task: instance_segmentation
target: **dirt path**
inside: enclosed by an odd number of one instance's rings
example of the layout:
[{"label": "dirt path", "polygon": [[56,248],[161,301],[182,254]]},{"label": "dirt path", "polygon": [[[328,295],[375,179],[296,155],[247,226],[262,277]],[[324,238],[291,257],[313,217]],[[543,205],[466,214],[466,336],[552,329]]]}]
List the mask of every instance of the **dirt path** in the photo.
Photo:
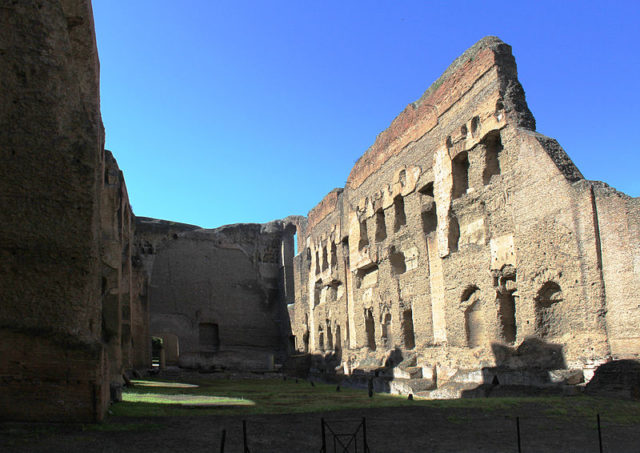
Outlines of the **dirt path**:
[{"label": "dirt path", "polygon": [[[351,430],[365,416],[370,452],[485,452],[489,453],[518,452],[515,417],[520,415],[522,451],[539,453],[550,452],[599,452],[596,418],[549,417],[541,405],[528,404],[507,413],[488,412],[479,409],[387,408],[305,414],[234,416],[209,416],[134,418],[112,417],[105,427],[110,431],[82,430],[82,426],[21,424],[7,423],[0,425],[0,452],[59,452],[63,453],[108,452],[208,452],[219,452],[222,428],[227,430],[225,453],[242,452],[242,420],[247,419],[248,443],[251,452],[319,452],[321,445],[320,416],[330,421],[352,419],[351,426],[346,422],[332,424],[342,431]],[[637,426],[612,424],[603,416],[602,423],[604,452],[640,452],[640,431]],[[358,437],[358,451],[362,451],[362,437]],[[334,445],[328,436],[330,451]]]}]

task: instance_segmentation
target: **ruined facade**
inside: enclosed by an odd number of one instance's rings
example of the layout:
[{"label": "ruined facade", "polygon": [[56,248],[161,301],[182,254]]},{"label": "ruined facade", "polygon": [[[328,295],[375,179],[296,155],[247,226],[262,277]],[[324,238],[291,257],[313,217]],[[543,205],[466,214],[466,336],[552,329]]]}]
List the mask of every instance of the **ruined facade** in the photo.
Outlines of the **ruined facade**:
[{"label": "ruined facade", "polygon": [[99,107],[99,67],[89,0],[64,0],[44,2],[24,1],[3,5],[0,9],[0,84],[2,96],[0,103],[0,201],[2,205],[0,227],[0,387],[0,418],[18,420],[100,420],[106,411],[112,391],[121,386],[123,369],[148,363],[146,305],[139,295],[144,293],[144,280],[132,260],[133,217],[122,175],[110,153],[104,150],[104,136]]},{"label": "ruined facade", "polygon": [[273,370],[276,363],[283,363],[289,353],[290,327],[286,305],[294,300],[292,263],[294,251],[293,241],[296,227],[304,218],[293,217],[264,224],[240,224],[211,229],[147,218],[138,218],[136,228],[136,245],[149,281],[150,330],[152,335],[163,338],[167,365],[198,369],[261,370]]},{"label": "ruined facade", "polygon": [[233,225],[211,229],[133,216],[123,176],[110,152],[106,151],[99,107],[99,68],[90,0],[21,1],[0,7],[0,157],[0,269],[0,420],[101,420],[126,371],[150,366],[150,335],[164,337],[168,364],[191,368],[271,370],[295,349],[315,357],[312,371],[351,376],[374,371],[385,390],[451,398],[483,385],[541,386],[589,380],[596,366],[613,358],[639,358],[640,344],[638,336],[640,277],[640,202],[601,183],[585,180],[557,142],[535,132],[535,121],[528,109],[509,46],[494,37],[485,38],[459,57],[420,99],[406,108],[353,167],[345,188],[333,190],[306,217],[292,217],[262,225]]},{"label": "ruined facade", "polygon": [[458,58],[419,100],[407,107],[354,165],[345,188],[332,191],[309,213],[307,230],[299,232],[302,253],[295,257],[296,303],[289,311],[298,350],[329,359],[345,374],[375,369],[397,378],[390,386],[390,391],[421,392],[430,397],[459,396],[463,389],[494,382],[516,385],[546,385],[583,374],[589,379],[595,366],[613,357],[637,357],[640,352],[637,296],[640,285],[640,202],[599,182],[586,181],[557,142],[535,132],[535,121],[527,106],[510,47],[494,37],[484,38]]}]

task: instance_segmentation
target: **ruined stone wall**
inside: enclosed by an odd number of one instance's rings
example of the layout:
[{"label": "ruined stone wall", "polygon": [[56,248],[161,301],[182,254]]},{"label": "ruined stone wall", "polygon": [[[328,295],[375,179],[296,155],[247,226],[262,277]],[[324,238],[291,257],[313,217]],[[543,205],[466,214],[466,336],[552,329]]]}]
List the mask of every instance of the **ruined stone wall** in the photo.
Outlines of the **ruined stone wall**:
[{"label": "ruined stone wall", "polygon": [[290,325],[286,306],[287,300],[293,301],[293,240],[296,218],[264,224],[245,224],[231,225],[209,230],[187,225],[145,218],[138,218],[136,243],[149,278],[150,329],[152,335],[164,338],[168,364],[191,368],[272,369],[276,360],[281,362],[288,353]]},{"label": "ruined stone wall", "polygon": [[[638,284],[637,201],[597,189],[584,179],[557,142],[534,132],[536,122],[528,110],[510,47],[493,37],[485,38],[459,57],[419,100],[406,108],[356,163],[343,190],[337,188],[309,213],[309,224],[302,239],[306,248],[297,269],[296,305],[290,309],[295,338],[308,337],[308,344],[298,342],[298,349],[339,359],[345,371],[375,368],[391,361],[414,367],[410,374],[443,388],[449,380],[461,385],[486,383],[487,370],[576,369],[587,373],[613,353],[637,356],[640,346],[631,327],[640,311],[631,301]],[[543,378],[505,372],[499,377],[513,384],[545,383]],[[630,311],[634,313],[624,325],[617,320]]]},{"label": "ruined stone wall", "polygon": [[122,384],[122,375],[125,369],[150,367],[150,338],[148,329],[147,282],[139,252],[134,246],[135,217],[130,206],[124,177],[110,151],[105,151],[104,172],[101,194],[101,226],[102,230],[101,245],[102,285],[103,304],[102,309],[103,340],[107,346],[113,385],[118,386]]},{"label": "ruined stone wall", "polygon": [[612,354],[615,358],[637,358],[640,341],[638,327],[640,320],[638,297],[640,293],[640,199],[629,197],[603,184],[593,185],[592,199],[597,213],[597,225],[599,232],[599,245],[601,252],[602,266],[606,298],[606,326]]},{"label": "ruined stone wall", "polygon": [[110,383],[118,383],[125,359],[132,355],[129,347],[123,354],[122,310],[131,298],[130,209],[122,176],[110,154],[104,152],[104,136],[99,107],[99,68],[91,7],[89,0],[34,1],[6,2],[0,9],[0,154],[3,163],[0,167],[0,267],[0,293],[2,297],[0,314],[0,418],[19,420],[100,420],[108,406]]},{"label": "ruined stone wall", "polygon": [[81,419],[100,418],[108,399],[107,370],[104,362],[101,343],[101,308],[99,254],[99,189],[103,136],[99,109],[98,66],[90,2],[69,0],[44,2],[28,1],[6,4],[0,11],[0,46],[3,60],[0,66],[0,86],[3,94],[0,103],[0,148],[3,164],[0,168],[2,218],[0,229],[2,309],[0,313],[3,392],[0,397],[1,415],[13,418]]}]

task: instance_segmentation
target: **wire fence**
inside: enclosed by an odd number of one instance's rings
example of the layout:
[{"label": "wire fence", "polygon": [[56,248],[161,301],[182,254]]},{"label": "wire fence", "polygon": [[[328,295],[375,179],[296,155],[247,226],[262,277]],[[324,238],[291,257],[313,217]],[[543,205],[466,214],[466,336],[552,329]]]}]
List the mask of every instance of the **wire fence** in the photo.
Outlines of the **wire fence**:
[{"label": "wire fence", "polygon": [[[328,420],[320,417],[320,428],[318,432],[319,453],[371,453],[376,450],[369,447],[369,440],[367,436],[367,424],[366,417],[358,419],[336,419]],[[527,448],[523,441],[523,428],[520,416],[511,418],[513,425],[513,449],[510,450],[507,443],[505,450],[520,453],[538,452],[536,447]],[[592,439],[592,447],[587,451],[605,453],[603,446],[603,428],[599,412],[595,418],[597,429],[597,438]],[[242,453],[251,453],[249,446],[249,437],[247,429],[247,420],[242,420]],[[221,429],[219,453],[225,453],[227,439],[227,429]],[[286,445],[278,445],[278,451],[286,450]],[[605,451],[608,453],[613,453],[619,451],[613,448]],[[420,451],[430,452],[428,446]],[[635,451],[640,451],[640,443]],[[385,451],[383,448],[378,451]]]}]

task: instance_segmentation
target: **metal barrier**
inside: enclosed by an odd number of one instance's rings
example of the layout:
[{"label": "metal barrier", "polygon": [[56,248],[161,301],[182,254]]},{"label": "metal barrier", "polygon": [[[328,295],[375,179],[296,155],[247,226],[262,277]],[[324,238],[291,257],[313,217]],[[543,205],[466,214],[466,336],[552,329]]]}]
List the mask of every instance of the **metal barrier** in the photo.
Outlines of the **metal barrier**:
[{"label": "metal barrier", "polygon": [[[322,445],[320,449],[320,453],[356,453],[371,453],[368,444],[366,426],[366,418],[364,417],[360,420],[354,419],[332,420],[331,425],[323,418],[321,418],[321,437]],[[520,417],[515,417],[516,437],[517,452],[522,453],[522,445]],[[599,452],[603,453],[603,443],[600,413],[596,414]],[[251,453],[248,446],[247,425],[247,421],[243,420],[242,424],[243,434],[243,453]],[[221,433],[220,453],[224,453],[226,440],[226,431],[224,428]],[[350,432],[344,432],[346,425],[357,423],[354,430]],[[360,432],[362,437],[360,449],[358,439]]]},{"label": "metal barrier", "polygon": [[[320,449],[320,453],[328,453],[327,444],[327,430],[331,439],[332,437],[333,453],[343,453],[358,452],[358,433],[362,431],[362,447],[361,451],[364,453],[371,453],[367,443],[366,428],[366,420],[364,416],[353,432],[346,433],[338,432],[331,427],[324,418],[321,418],[321,425],[322,445]],[[354,420],[335,420],[331,422],[334,426],[339,423],[343,425],[349,422],[354,422]]]}]

